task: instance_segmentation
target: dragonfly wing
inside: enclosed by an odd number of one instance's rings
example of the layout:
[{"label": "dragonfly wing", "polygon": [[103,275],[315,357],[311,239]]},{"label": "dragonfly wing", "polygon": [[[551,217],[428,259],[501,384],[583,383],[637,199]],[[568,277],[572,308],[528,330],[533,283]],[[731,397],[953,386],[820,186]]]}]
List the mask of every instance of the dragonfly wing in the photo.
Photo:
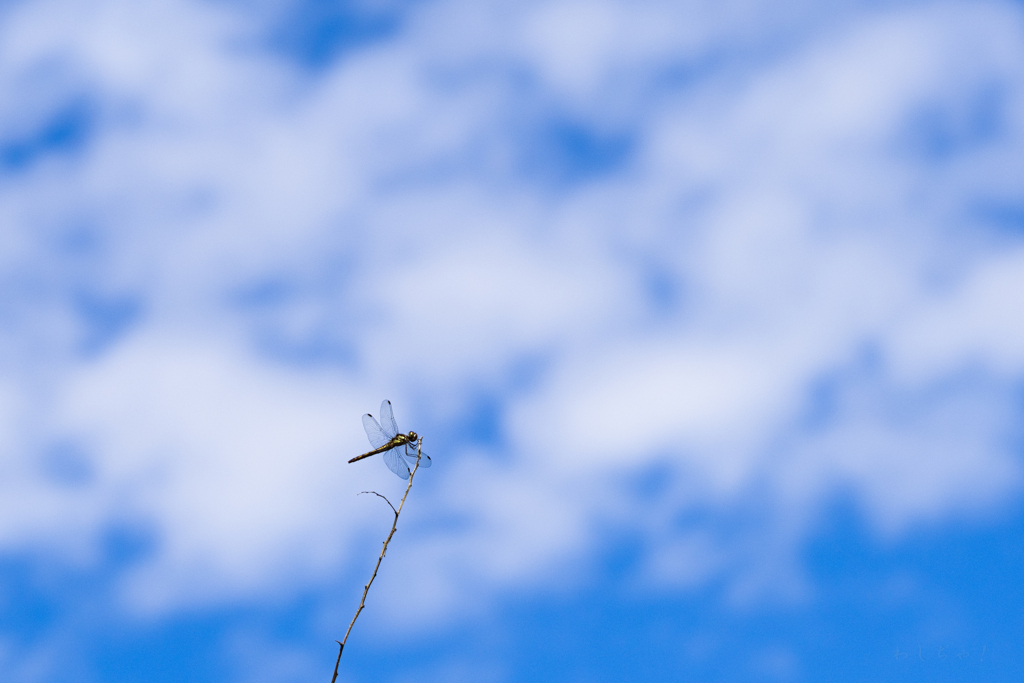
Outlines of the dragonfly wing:
[{"label": "dragonfly wing", "polygon": [[363,425],[371,445],[375,448],[380,448],[389,442],[391,437],[387,435],[371,414],[363,414],[362,419]]},{"label": "dragonfly wing", "polygon": [[[411,463],[415,463],[417,456],[417,448],[416,444],[406,444],[405,456],[409,459]],[[430,458],[426,453],[420,452],[420,457],[421,455],[419,466],[422,468],[426,468],[430,467],[432,463]]]},{"label": "dragonfly wing", "polygon": [[380,414],[380,425],[389,440],[398,434],[398,429],[396,421],[393,415],[392,405],[389,400],[384,400],[381,405]]},{"label": "dragonfly wing", "polygon": [[384,453],[384,460],[389,469],[398,476],[403,479],[409,479],[410,472],[408,467],[402,458],[402,447],[397,447],[389,450]]}]

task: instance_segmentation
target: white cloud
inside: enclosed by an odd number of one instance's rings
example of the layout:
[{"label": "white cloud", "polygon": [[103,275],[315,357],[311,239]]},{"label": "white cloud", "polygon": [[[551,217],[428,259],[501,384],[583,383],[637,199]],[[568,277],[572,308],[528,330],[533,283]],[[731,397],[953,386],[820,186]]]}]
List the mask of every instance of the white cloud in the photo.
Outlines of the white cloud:
[{"label": "white cloud", "polygon": [[891,337],[891,349],[897,371],[909,380],[932,377],[961,368],[983,369],[998,376],[1020,377],[1024,369],[1024,251],[1016,248],[988,258],[926,304],[917,309],[895,329]]},{"label": "white cloud", "polygon": [[362,412],[338,389],[346,384],[337,377],[281,372],[243,355],[238,348],[217,346],[204,339],[176,337],[173,332],[125,340],[115,352],[68,377],[56,428],[86,445],[94,457],[96,499],[110,518],[140,519],[156,526],[160,553],[132,578],[132,604],[145,608],[190,596],[199,602],[212,595],[245,594],[288,576],[320,575],[338,562],[338,543],[354,530],[350,523],[366,516],[350,495],[338,495],[339,486],[356,473],[344,467],[343,446],[355,454],[364,444],[343,439],[348,429],[343,418]]},{"label": "white cloud", "polygon": [[[386,395],[399,406],[400,424],[424,432],[437,463],[418,501],[419,515],[461,520],[449,528],[424,520],[406,560],[431,588],[412,612],[424,617],[494,588],[546,582],[549,571],[601,547],[594,520],[611,520],[651,539],[649,576],[687,585],[776,548],[792,549],[829,493],[852,481],[867,513],[883,531],[973,508],[1017,490],[1020,469],[1002,437],[1016,416],[1008,388],[1021,380],[1021,255],[991,239],[945,239],[963,233],[982,178],[997,178],[982,197],[1020,201],[1022,183],[998,175],[1021,158],[1021,12],[1010,4],[942,5],[865,14],[833,25],[784,19],[757,29],[770,5],[743,4],[717,15],[704,6],[646,3],[641,12],[616,2],[469,6],[442,2],[409,12],[403,31],[311,77],[252,47],[260,27],[207,5],[168,1],[147,9],[111,4],[23,4],[0,40],[2,92],[23,93],[39,64],[55,64],[27,115],[3,114],[2,136],[24,136],[67,100],[84,91],[102,113],[83,151],[68,159],[44,154],[28,170],[7,176],[0,214],[11,227],[0,239],[18,257],[3,259],[4,280],[42,285],[14,305],[0,421],[6,471],[2,542],[67,547],[81,560],[104,526],[126,515],[148,520],[157,533],[157,551],[123,579],[135,608],[155,609],[256,595],[295,581],[318,581],[341,565],[370,521],[355,480],[394,490],[397,481],[382,467],[340,466],[364,447],[357,419]],[[522,169],[523,136],[565,107],[631,132],[639,147],[624,169],[587,184],[553,190]],[[762,486],[764,545],[641,519],[623,481],[653,466],[672,482],[650,513],[665,518],[698,503],[726,511]],[[991,86],[1005,93],[997,141],[975,140],[937,163],[900,146],[922,105],[949,113],[954,138],[967,125],[958,102]],[[479,388],[501,397],[507,463],[428,439]],[[91,357],[75,353],[83,322],[72,304],[80,289],[138,297],[142,311],[134,329]],[[28,463],[55,438],[77,440],[91,456],[95,477],[74,491],[48,481]],[[738,59],[683,86],[660,81],[656,72],[744,45],[760,55],[770,41],[785,44],[760,62]],[[306,368],[258,354],[255,337],[269,329],[286,345],[327,344],[347,361]],[[837,375],[837,412],[813,431],[802,426],[815,382]],[[664,270],[675,295],[662,311],[644,285],[654,265]],[[526,388],[508,378],[522,357],[544,357],[548,369]],[[877,377],[849,372],[868,347],[879,350]],[[236,302],[269,282],[285,293],[245,307]],[[92,236],[80,253],[60,247],[76,229]],[[941,388],[967,366],[979,372],[973,383]],[[917,402],[897,420],[878,407]],[[47,417],[17,426],[28,404]],[[938,271],[951,283],[938,293],[930,280]]]}]

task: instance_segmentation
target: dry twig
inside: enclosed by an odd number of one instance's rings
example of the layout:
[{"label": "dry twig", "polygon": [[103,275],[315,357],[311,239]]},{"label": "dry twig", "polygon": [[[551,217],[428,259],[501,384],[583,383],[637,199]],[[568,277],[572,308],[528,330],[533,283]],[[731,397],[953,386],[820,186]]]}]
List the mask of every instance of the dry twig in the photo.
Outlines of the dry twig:
[{"label": "dry twig", "polygon": [[346,642],[358,617],[364,608],[366,599],[369,589],[377,575],[381,563],[384,558],[389,544],[397,529],[398,519],[412,485],[415,474],[419,467],[422,451],[422,437],[417,442],[417,458],[415,467],[411,472],[406,490],[397,509],[391,503],[385,496],[374,491],[364,491],[360,493],[371,493],[385,500],[394,513],[394,521],[389,534],[383,543],[382,550],[369,581],[365,586],[359,606],[348,628],[344,637],[341,641],[336,641],[339,645],[339,651],[331,683],[336,683],[341,656]]}]

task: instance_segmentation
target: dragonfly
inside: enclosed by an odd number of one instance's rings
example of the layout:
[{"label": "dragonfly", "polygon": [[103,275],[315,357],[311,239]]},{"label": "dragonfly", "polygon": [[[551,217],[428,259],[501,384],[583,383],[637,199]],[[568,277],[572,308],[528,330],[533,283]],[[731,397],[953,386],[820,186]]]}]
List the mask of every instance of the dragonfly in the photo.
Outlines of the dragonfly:
[{"label": "dragonfly", "polygon": [[[380,409],[380,423],[369,413],[362,415],[363,425],[369,440],[374,449],[351,459],[347,462],[352,463],[380,453],[384,453],[384,460],[388,468],[401,479],[409,479],[410,469],[403,456],[414,464],[417,458],[418,436],[415,432],[411,431],[406,434],[399,433],[390,400],[383,400]],[[420,451],[419,467],[431,467],[431,458]]]}]

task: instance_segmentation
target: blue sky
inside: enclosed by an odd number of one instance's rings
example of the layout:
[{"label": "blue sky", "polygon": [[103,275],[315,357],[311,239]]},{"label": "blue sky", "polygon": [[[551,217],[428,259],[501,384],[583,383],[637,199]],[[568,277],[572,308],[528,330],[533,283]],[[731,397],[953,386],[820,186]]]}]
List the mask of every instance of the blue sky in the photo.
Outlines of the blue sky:
[{"label": "blue sky", "polygon": [[1024,506],[1024,7],[1018,2],[672,2],[459,0],[217,3],[36,0],[0,3],[0,679],[15,683],[156,681],[324,681],[390,522],[387,508],[361,490],[400,496],[403,484],[377,460],[346,464],[368,446],[358,417],[390,398],[400,427],[421,433],[435,466],[419,474],[398,532],[341,662],[342,681],[1018,681],[1024,673]]}]

